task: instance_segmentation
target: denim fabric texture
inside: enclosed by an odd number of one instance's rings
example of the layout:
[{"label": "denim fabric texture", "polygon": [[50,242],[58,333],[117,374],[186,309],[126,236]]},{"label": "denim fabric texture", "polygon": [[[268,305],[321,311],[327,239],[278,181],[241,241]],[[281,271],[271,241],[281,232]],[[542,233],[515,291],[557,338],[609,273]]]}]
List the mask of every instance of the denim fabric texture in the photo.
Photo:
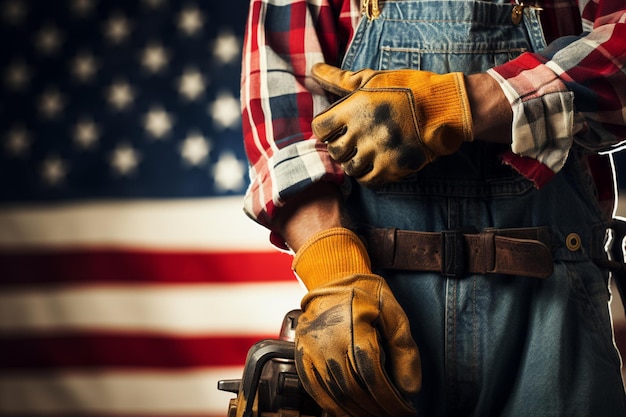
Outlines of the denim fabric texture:
[{"label": "denim fabric texture", "polygon": [[[572,150],[566,166],[544,188],[536,189],[533,184],[503,163],[498,156],[506,147],[476,141],[464,144],[460,152],[440,159],[410,177],[376,190],[367,189],[355,183],[347,205],[359,227],[379,227],[426,231],[549,226],[553,233],[554,275],[545,279],[498,275],[470,275],[449,278],[438,274],[377,270],[385,277],[411,320],[412,331],[422,354],[423,390],[413,399],[419,416],[604,417],[626,416],[626,402],[620,370],[621,361],[614,343],[609,306],[608,274],[590,260],[602,254],[607,220],[595,203],[594,192],[577,149]],[[347,70],[412,68],[440,73],[459,71],[468,74],[485,70],[528,51],[545,47],[538,16],[533,9],[525,8],[522,23],[516,25],[511,21],[512,4],[458,0],[431,1],[380,1],[382,13],[376,20],[362,19],[342,65]],[[583,243],[577,250],[568,249],[565,239],[575,232]]]}]

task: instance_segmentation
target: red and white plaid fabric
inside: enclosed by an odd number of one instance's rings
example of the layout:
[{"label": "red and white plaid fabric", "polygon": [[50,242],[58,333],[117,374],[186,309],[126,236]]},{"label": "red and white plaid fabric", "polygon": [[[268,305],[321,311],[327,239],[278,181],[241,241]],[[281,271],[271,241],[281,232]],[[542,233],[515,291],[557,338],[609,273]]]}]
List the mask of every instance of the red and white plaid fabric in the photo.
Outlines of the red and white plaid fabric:
[{"label": "red and white plaid fabric", "polygon": [[[324,93],[317,88],[309,76],[310,67],[319,60],[338,65],[360,18],[359,0],[252,0],[245,39],[242,84],[243,122],[246,148],[251,165],[251,184],[245,199],[246,213],[267,227],[275,211],[289,197],[316,181],[325,180],[341,184],[344,180],[341,169],[333,163],[323,146],[316,142],[310,127],[311,118],[328,104]],[[626,138],[626,53],[626,3],[606,0],[545,0],[541,5],[546,40],[553,43],[541,53],[527,53],[506,64],[489,71],[498,80],[510,101],[514,112],[512,152],[503,158],[541,187],[563,166],[574,140],[595,151],[608,150]]]}]

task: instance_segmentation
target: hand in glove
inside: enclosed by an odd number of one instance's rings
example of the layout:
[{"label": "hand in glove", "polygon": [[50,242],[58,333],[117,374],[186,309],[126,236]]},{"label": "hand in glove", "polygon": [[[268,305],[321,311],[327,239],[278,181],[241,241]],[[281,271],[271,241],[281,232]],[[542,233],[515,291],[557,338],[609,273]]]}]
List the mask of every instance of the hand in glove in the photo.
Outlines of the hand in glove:
[{"label": "hand in glove", "polygon": [[371,272],[369,257],[361,240],[347,228],[334,228],[316,234],[299,250],[294,261],[294,269],[309,290],[301,302],[303,312],[296,327],[296,367],[305,388],[319,405],[333,416],[384,417],[414,416],[415,410],[404,395],[417,393],[421,387],[421,365],[418,349],[411,335],[407,317],[384,280]]},{"label": "hand in glove", "polygon": [[313,77],[324,89],[342,98],[316,117],[312,123],[313,132],[322,141],[328,143],[328,150],[332,158],[340,162],[346,174],[356,177],[358,181],[367,186],[376,186],[395,181],[407,175],[418,171],[438,157],[456,152],[464,141],[473,141],[471,110],[465,88],[465,79],[463,73],[452,73],[441,75],[425,71],[408,70],[377,71],[366,69],[356,72],[347,71],[325,64],[316,64],[312,70]]}]

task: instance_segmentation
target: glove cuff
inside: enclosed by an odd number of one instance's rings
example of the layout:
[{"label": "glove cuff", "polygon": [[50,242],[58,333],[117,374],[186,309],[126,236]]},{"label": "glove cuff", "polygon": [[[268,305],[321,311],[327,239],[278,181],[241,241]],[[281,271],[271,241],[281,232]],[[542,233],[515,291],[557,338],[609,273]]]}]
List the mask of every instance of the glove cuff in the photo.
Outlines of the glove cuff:
[{"label": "glove cuff", "polygon": [[451,154],[457,151],[463,142],[473,141],[473,124],[469,99],[466,91],[464,74],[459,72],[444,74],[433,74],[429,82],[425,85],[429,90],[427,95],[422,92],[419,96],[430,98],[419,103],[423,119],[422,126],[422,137],[437,139],[428,141],[426,145],[433,153],[439,156]]},{"label": "glove cuff", "polygon": [[294,259],[292,267],[307,289],[311,290],[324,284],[356,274],[371,274],[371,265],[369,256],[363,243],[355,233],[348,229],[339,227],[326,230],[314,235],[299,249]]}]

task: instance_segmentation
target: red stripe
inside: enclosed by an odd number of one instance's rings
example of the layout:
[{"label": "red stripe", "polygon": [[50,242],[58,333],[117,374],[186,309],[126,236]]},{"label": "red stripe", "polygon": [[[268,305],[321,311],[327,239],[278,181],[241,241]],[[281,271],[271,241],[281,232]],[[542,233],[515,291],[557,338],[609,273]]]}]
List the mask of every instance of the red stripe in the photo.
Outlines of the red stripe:
[{"label": "red stripe", "polygon": [[[24,336],[0,339],[2,350],[0,357],[0,369],[10,369],[91,368],[109,367],[116,368],[178,368],[228,366],[239,366],[244,364],[248,350],[256,343],[264,339],[277,337],[278,335],[190,337],[169,337],[144,335],[138,336],[119,334],[91,333],[87,335]],[[626,327],[617,325],[615,329],[615,336],[618,348],[624,353],[626,346]]]},{"label": "red stripe", "polygon": [[53,283],[139,283],[143,282],[156,283],[222,283],[245,282],[293,281],[294,277],[291,268],[291,255],[279,252],[229,252],[221,253],[199,252],[178,252],[104,249],[98,250],[71,249],[60,251],[30,251],[26,253],[0,253],[0,270],[3,276],[0,286],[20,284]]},{"label": "red stripe", "polygon": [[223,366],[242,366],[245,362],[247,352],[255,343],[267,338],[276,338],[278,335],[189,337],[166,337],[154,335],[143,335],[90,333],[85,335],[24,336],[0,339],[2,350],[0,357],[0,369],[22,369],[81,368],[193,368]]}]

